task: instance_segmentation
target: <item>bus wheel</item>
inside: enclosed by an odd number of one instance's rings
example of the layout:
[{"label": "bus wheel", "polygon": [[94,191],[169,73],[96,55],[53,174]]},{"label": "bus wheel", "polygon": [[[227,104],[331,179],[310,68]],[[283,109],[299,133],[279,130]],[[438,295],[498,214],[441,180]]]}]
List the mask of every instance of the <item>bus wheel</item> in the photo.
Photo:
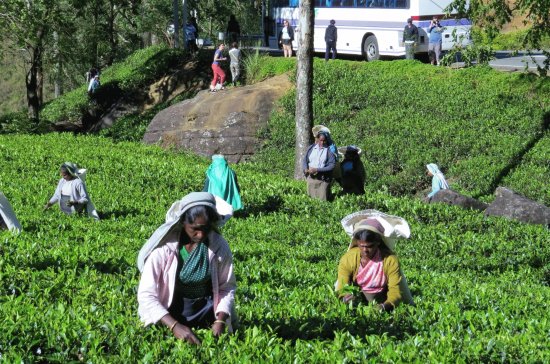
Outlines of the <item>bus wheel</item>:
[{"label": "bus wheel", "polygon": [[379,49],[377,40],[375,36],[373,35],[369,35],[365,40],[363,46],[363,50],[365,58],[367,61],[371,61],[378,60],[380,55],[379,54]]}]

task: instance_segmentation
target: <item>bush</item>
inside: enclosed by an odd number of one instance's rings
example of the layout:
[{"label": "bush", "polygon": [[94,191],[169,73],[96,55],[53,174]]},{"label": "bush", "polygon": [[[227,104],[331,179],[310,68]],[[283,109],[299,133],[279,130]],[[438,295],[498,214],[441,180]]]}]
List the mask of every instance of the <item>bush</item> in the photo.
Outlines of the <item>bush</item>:
[{"label": "bush", "polygon": [[[434,162],[442,167],[454,190],[476,197],[491,195],[502,177],[525,151],[545,132],[544,121],[549,110],[550,83],[547,79],[517,74],[507,74],[485,68],[455,70],[431,67],[418,62],[404,61],[359,63],[338,60],[327,64],[317,59],[314,65],[314,124],[323,124],[329,127],[337,145],[358,145],[364,151],[362,157],[367,174],[367,186],[372,190],[387,191],[395,195],[424,195],[430,181],[424,175],[426,163]],[[293,174],[295,97],[292,93],[283,99],[262,135],[266,140],[261,153],[254,158],[259,167],[289,176]],[[517,192],[531,188],[526,186]]]},{"label": "bush", "polygon": [[[527,225],[443,205],[427,205],[411,198],[396,198],[375,191],[362,196],[339,196],[332,204],[307,198],[304,183],[258,172],[253,165],[235,165],[246,209],[223,226],[223,233],[231,245],[238,285],[236,300],[242,328],[234,335],[215,340],[208,329],[196,331],[204,345],[196,348],[176,339],[164,326],[144,328],[137,319],[136,289],[140,278],[136,263],[138,250],[162,221],[170,204],[192,190],[201,190],[208,161],[191,155],[166,152],[157,147],[125,142],[115,143],[107,138],[61,134],[37,136],[0,136],[0,189],[9,198],[25,230],[19,235],[1,232],[0,253],[0,353],[4,362],[219,362],[230,363],[257,362],[455,362],[548,362],[550,353],[546,350],[550,323],[547,319],[547,303],[550,299],[550,231],[542,226]],[[332,292],[339,257],[346,251],[349,240],[338,223],[343,216],[366,206],[404,217],[411,226],[412,238],[397,243],[397,250],[417,306],[399,306],[393,314],[381,315],[375,307],[365,305],[354,308],[341,304]],[[69,159],[88,169],[87,188],[103,220],[99,221],[65,215],[55,208],[42,213],[41,209],[57,185],[59,165]]]}]

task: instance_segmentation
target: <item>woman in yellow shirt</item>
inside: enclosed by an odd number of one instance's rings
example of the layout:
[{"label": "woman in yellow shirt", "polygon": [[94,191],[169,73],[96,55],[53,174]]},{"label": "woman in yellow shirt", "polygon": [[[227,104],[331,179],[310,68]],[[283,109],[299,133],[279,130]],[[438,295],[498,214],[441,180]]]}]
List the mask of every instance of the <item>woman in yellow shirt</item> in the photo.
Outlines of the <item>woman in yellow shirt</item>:
[{"label": "woman in yellow shirt", "polygon": [[336,289],[340,297],[344,302],[348,302],[354,298],[353,294],[346,292],[345,287],[350,285],[358,287],[367,301],[378,303],[381,310],[390,312],[401,303],[413,304],[412,296],[408,287],[406,279],[402,272],[398,258],[392,250],[394,248],[392,240],[384,238],[385,229],[379,218],[370,217],[353,224],[353,231],[351,248],[344,254],[340,260],[338,268],[338,279],[336,285]]}]

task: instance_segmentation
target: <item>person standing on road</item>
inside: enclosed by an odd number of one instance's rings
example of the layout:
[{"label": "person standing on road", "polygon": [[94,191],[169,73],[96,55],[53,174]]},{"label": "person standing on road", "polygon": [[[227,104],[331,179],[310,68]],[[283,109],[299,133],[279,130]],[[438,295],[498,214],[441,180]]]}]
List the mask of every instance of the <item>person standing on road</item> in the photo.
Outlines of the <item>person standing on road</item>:
[{"label": "person standing on road", "polygon": [[231,50],[229,51],[230,61],[230,69],[232,76],[232,82],[233,86],[236,86],[236,82],[238,81],[240,74],[240,70],[241,52],[238,46],[237,42],[233,42]]},{"label": "person standing on road", "polygon": [[407,18],[407,24],[404,29],[403,34],[403,38],[402,40],[405,45],[406,55],[406,59],[414,59],[414,54],[416,45],[418,42],[419,34],[418,29],[413,23],[412,18]]},{"label": "person standing on road", "polygon": [[335,26],[335,20],[330,20],[330,24],[327,27],[325,33],[326,50],[325,57],[325,61],[328,61],[329,59],[330,52],[332,51],[332,59],[334,60],[336,57],[337,52],[336,48],[337,38],[337,29]]},{"label": "person standing on road", "polygon": [[440,66],[440,56],[442,48],[442,34],[444,30],[439,21],[437,17],[433,17],[428,30],[429,38],[429,42],[428,53],[430,54],[431,64]]},{"label": "person standing on road", "polygon": [[292,42],[294,39],[294,33],[293,29],[290,25],[288,20],[284,20],[284,26],[280,31],[278,36],[279,42],[282,46],[284,55],[284,57],[292,57]]}]

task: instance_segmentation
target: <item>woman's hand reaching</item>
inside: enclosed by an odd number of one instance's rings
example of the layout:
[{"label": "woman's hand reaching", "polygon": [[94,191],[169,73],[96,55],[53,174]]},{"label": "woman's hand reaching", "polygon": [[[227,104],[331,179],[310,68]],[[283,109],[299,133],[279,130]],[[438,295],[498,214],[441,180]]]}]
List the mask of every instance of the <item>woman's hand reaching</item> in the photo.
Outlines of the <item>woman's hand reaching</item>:
[{"label": "woman's hand reaching", "polygon": [[173,328],[172,330],[176,338],[187,341],[191,344],[197,345],[201,345],[201,341],[195,336],[192,330],[188,327],[184,325],[177,323]]}]

